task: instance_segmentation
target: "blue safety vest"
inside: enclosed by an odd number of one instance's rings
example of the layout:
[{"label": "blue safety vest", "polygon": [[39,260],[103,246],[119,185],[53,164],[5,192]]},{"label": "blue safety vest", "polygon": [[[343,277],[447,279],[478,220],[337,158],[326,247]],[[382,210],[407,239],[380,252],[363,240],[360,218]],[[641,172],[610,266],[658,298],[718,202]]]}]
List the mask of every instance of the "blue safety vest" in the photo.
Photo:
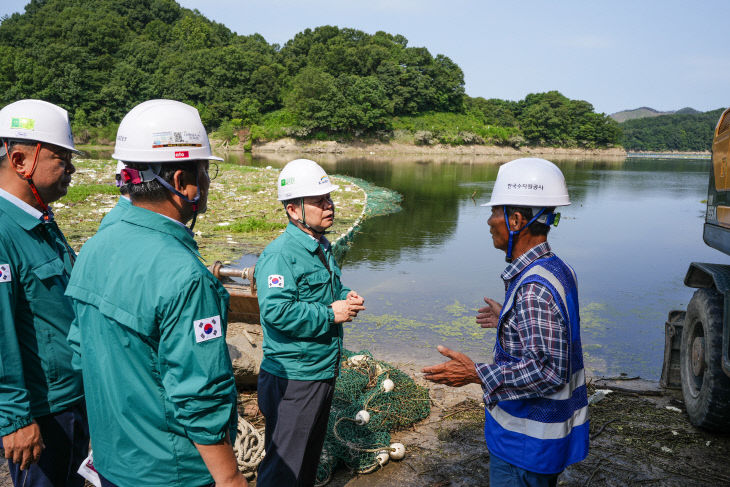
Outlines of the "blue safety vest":
[{"label": "blue safety vest", "polygon": [[[538,398],[500,401],[491,409],[485,407],[485,437],[490,454],[519,467],[536,473],[549,474],[560,473],[569,465],[583,460],[588,455],[589,439],[589,426],[587,398],[579,322],[579,311],[576,279],[573,270],[556,256],[536,260],[513,279],[508,287],[498,326],[498,337],[504,318],[514,305],[514,295],[520,286],[532,282],[543,284],[549,289],[568,328],[570,381],[553,394]],[[497,338],[495,346],[495,364],[506,366],[520,361],[503,350]]]}]

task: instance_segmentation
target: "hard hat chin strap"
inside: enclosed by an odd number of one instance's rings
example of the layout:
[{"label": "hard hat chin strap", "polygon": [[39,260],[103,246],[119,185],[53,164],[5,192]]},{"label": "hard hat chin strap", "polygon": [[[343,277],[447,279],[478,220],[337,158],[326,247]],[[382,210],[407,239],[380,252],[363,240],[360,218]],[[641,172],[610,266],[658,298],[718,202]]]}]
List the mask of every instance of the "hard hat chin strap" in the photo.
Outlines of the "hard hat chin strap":
[{"label": "hard hat chin strap", "polygon": [[[510,229],[507,209],[507,205],[503,205],[504,218],[506,227],[509,234],[508,241],[508,247],[505,259],[509,264],[513,261],[512,254],[514,239],[521,232],[541,217],[547,208],[541,208],[536,215],[531,218],[528,223],[521,228],[514,231]],[[547,215],[545,224],[549,226],[552,225],[556,215],[553,213]]]},{"label": "hard hat chin strap", "polygon": [[192,200],[180,192],[176,190],[173,186],[157,174],[153,178],[174,194],[178,196],[186,202],[192,204],[193,215],[191,224],[189,228],[191,233],[195,225],[197,218],[200,196],[200,191],[198,173],[196,169],[195,181],[196,179],[196,195]]},{"label": "hard hat chin strap", "polygon": [[305,209],[303,197],[300,197],[301,218],[296,221],[306,228],[314,232],[315,233],[317,233],[313,228],[306,223]]},{"label": "hard hat chin strap", "polygon": [[326,230],[320,231],[317,230],[312,227],[305,221],[306,217],[305,212],[304,197],[300,197],[301,218],[296,220],[300,224],[305,228],[309,230],[318,235],[324,235],[331,232]]},{"label": "hard hat chin strap", "polygon": [[[28,183],[32,193],[42,209],[42,219],[46,222],[51,221],[51,213],[49,208],[40,195],[32,179],[34,173],[36,168],[42,143],[38,142],[34,153],[33,162],[30,171],[18,172],[19,175]],[[10,153],[8,149],[8,145],[7,140],[3,141],[6,155],[10,160]]]}]

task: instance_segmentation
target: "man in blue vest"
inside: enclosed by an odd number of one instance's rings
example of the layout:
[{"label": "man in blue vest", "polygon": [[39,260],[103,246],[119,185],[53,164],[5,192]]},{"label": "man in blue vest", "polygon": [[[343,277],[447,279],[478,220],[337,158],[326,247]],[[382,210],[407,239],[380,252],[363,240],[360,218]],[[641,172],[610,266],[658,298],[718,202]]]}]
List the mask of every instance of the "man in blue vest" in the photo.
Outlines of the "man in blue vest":
[{"label": "man in blue vest", "polygon": [[570,204],[565,180],[559,168],[545,159],[524,158],[512,161],[500,167],[490,201],[485,206],[491,206],[492,214],[488,221],[494,246],[505,252],[508,265],[502,275],[506,291],[504,306],[486,297],[487,306],[478,310],[477,321],[483,328],[497,328],[493,364],[475,363],[465,355],[442,346],[437,349],[451,361],[422,369],[427,380],[457,387],[472,383],[479,383],[484,391],[485,415],[485,436],[490,455],[490,486],[555,486],[560,473],[569,465],[583,460],[588,455],[589,429],[587,400],[579,324],[577,284],[574,271],[553,253],[547,241],[550,225],[556,225],[560,215],[553,212],[556,207]]}]

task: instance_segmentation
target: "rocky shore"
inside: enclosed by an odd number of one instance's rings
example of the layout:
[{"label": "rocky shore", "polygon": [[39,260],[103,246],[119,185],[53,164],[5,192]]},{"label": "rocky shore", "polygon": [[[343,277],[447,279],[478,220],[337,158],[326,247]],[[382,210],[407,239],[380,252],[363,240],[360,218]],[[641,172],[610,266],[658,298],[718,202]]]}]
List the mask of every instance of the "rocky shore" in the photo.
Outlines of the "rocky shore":
[{"label": "rocky shore", "polygon": [[278,140],[254,145],[251,152],[255,155],[265,155],[274,153],[331,154],[337,154],[354,156],[363,155],[385,155],[389,156],[398,155],[462,156],[511,157],[540,156],[547,157],[570,158],[591,156],[596,157],[617,158],[626,157],[626,151],[622,148],[600,149],[588,149],[545,147],[526,147],[515,148],[508,146],[480,145],[464,145],[460,146],[440,145],[416,145],[393,142],[383,143],[320,141],[301,141],[291,138],[284,138]]}]

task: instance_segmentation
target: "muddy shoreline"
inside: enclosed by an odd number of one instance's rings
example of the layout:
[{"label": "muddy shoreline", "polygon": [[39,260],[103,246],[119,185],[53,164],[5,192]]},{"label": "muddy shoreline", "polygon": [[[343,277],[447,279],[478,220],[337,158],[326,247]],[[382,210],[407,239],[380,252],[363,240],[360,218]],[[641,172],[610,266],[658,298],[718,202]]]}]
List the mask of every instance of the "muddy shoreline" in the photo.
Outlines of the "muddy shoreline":
[{"label": "muddy shoreline", "polygon": [[[607,378],[593,377],[588,379],[588,395],[593,395],[598,389],[613,391],[589,406],[591,442],[589,456],[583,461],[569,467],[560,475],[558,486],[682,486],[729,485],[730,481],[726,466],[730,453],[730,435],[699,430],[688,423],[680,391],[659,388],[658,382],[626,377]],[[404,460],[391,462],[374,473],[362,475],[343,469],[337,470],[328,486],[337,487],[388,487],[393,486],[468,487],[489,485],[489,455],[484,438],[484,413],[480,386],[473,384],[459,389],[426,382],[419,371],[421,367],[409,362],[393,364],[415,378],[416,382],[429,388],[431,400],[431,414],[427,419],[406,430],[393,433],[392,440],[406,444],[407,454]],[[255,391],[241,393],[240,401],[249,421],[261,418],[257,413]]]},{"label": "muddy shoreline", "polygon": [[[588,395],[593,395],[598,389],[613,391],[589,406],[591,440],[589,456],[583,461],[569,467],[560,475],[558,485],[571,487],[586,486],[633,486],[637,485],[691,487],[711,485],[730,485],[727,461],[730,456],[730,435],[697,429],[688,422],[680,391],[659,388],[658,382],[624,377],[611,378],[593,377],[588,379]],[[484,441],[484,413],[480,386],[473,384],[459,389],[426,382],[420,372],[420,365],[407,362],[393,364],[415,378],[416,382],[429,388],[431,403],[431,413],[428,418],[412,427],[392,434],[392,440],[406,444],[407,452],[404,460],[391,462],[374,473],[363,475],[344,469],[337,470],[328,486],[336,487],[389,487],[393,486],[468,487],[489,485],[489,454]],[[258,411],[255,390],[243,390],[239,396],[239,409],[246,419],[259,429],[263,428],[263,418]],[[0,487],[11,487],[6,464],[0,465]]]}]

